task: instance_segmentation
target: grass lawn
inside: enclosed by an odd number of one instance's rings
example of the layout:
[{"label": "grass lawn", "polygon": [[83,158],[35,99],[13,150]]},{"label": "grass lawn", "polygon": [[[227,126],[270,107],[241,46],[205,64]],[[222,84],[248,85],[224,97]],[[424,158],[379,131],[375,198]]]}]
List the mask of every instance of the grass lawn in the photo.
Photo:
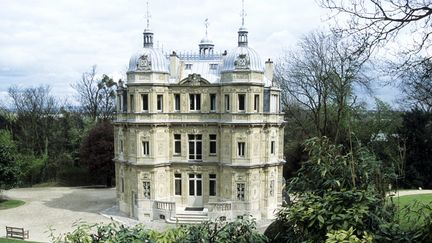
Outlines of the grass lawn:
[{"label": "grass lawn", "polygon": [[[396,197],[393,198],[393,202],[397,205],[401,227],[406,228],[423,220],[421,216],[428,213],[432,213],[432,194],[418,194],[416,195],[411,195]],[[426,204],[430,207],[423,208],[423,210],[421,206],[422,205]]]},{"label": "grass lawn", "polygon": [[13,208],[18,207],[24,204],[25,204],[25,202],[20,200],[8,200],[0,199],[0,210]]},{"label": "grass lawn", "polygon": [[30,243],[39,243],[37,242],[31,241],[27,241],[26,239],[26,241],[15,239],[4,238],[0,237],[0,243],[21,243],[25,242]]}]

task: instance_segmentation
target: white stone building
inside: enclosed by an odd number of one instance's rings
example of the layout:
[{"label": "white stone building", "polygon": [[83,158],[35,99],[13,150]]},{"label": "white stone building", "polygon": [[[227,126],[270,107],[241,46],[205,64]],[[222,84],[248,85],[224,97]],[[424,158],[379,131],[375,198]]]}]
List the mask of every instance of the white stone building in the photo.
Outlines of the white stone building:
[{"label": "white stone building", "polygon": [[244,215],[251,215],[257,219],[273,218],[275,210],[281,205],[283,180],[282,176],[284,137],[283,131],[284,121],[279,107],[280,89],[273,84],[273,65],[270,59],[264,63],[256,51],[248,46],[248,30],[243,26],[239,29],[237,47],[223,54],[215,54],[213,42],[206,37],[201,40],[197,54],[175,54],[165,55],[153,46],[153,33],[147,26],[144,32],[144,48],[130,59],[126,84],[119,85],[117,112],[115,123],[115,159],[118,203],[121,211],[140,220],[164,219],[169,222],[185,222],[219,218],[233,220]]}]

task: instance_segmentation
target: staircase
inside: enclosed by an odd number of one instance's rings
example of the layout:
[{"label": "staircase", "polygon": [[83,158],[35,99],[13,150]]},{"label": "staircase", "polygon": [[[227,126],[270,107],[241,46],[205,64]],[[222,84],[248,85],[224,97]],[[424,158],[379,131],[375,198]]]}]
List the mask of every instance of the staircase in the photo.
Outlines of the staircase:
[{"label": "staircase", "polygon": [[204,211],[177,211],[175,217],[171,217],[167,219],[166,220],[167,223],[171,223],[188,224],[199,224],[201,223],[209,220],[207,210],[202,210]]}]

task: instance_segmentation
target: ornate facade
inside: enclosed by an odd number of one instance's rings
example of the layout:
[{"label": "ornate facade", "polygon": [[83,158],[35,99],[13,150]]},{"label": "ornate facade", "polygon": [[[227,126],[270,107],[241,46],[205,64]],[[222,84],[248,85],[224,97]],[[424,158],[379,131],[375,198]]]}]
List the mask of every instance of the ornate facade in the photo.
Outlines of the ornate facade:
[{"label": "ornate facade", "polygon": [[273,65],[270,59],[264,63],[256,52],[248,46],[248,30],[242,26],[238,32],[238,46],[232,50],[221,54],[214,54],[214,43],[206,36],[199,45],[199,52],[193,55],[175,54],[165,55],[153,46],[153,33],[148,27],[144,32],[144,48],[130,59],[126,84],[120,84],[118,89],[117,116],[115,122],[115,157],[118,204],[121,211],[140,220],[164,219],[169,222],[192,222],[223,217],[227,220],[233,220],[244,215],[251,215],[257,219],[273,218],[275,210],[281,205],[283,179],[282,175],[283,155],[283,117],[279,109],[280,89],[273,85]]}]

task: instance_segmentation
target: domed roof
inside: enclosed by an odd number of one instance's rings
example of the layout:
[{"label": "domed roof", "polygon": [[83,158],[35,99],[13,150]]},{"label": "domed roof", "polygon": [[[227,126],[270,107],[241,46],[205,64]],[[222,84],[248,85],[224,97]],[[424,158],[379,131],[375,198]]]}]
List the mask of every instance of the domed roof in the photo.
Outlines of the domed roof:
[{"label": "domed roof", "polygon": [[202,38],[200,42],[200,44],[213,44],[213,41],[206,36]]},{"label": "domed roof", "polygon": [[169,64],[167,59],[162,52],[157,49],[149,48],[144,48],[143,50],[133,55],[130,59],[128,72],[144,72],[142,71],[152,72],[169,73]]},{"label": "domed roof", "polygon": [[244,70],[260,72],[264,72],[264,65],[258,53],[253,49],[247,46],[240,46],[227,53],[229,54],[224,58],[222,70],[222,72],[227,72],[239,70]]}]

